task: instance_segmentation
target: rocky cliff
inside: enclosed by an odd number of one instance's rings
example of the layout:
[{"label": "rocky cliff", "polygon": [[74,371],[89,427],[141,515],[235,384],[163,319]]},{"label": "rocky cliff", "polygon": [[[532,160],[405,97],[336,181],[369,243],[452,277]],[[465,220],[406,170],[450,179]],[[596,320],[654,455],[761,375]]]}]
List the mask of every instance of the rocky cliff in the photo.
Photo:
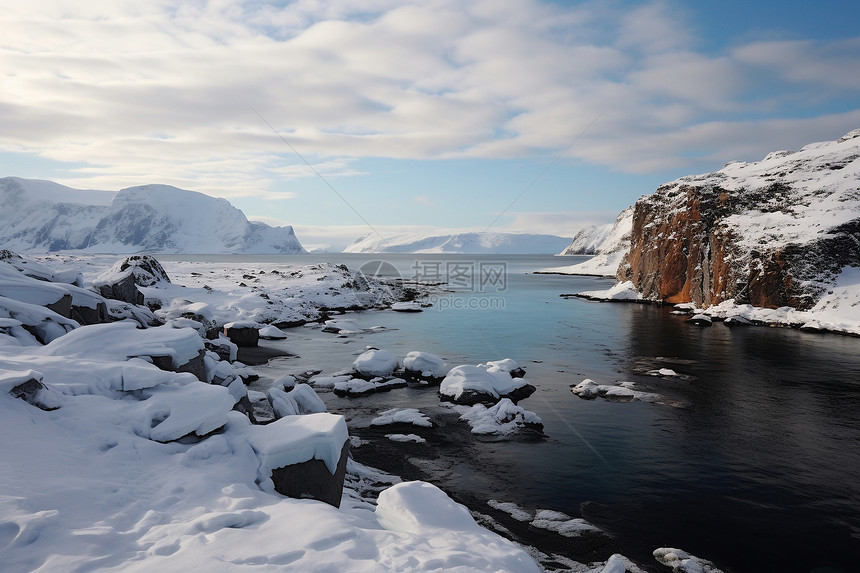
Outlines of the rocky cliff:
[{"label": "rocky cliff", "polygon": [[860,130],[855,130],[836,141],[811,144],[796,152],[775,151],[757,163],[732,162],[715,173],[684,177],[658,187],[656,193],[640,198],[634,206],[629,250],[616,271],[617,280],[633,282],[646,298],[672,303],[693,302],[705,308],[729,299],[766,308],[789,306],[801,309],[811,308],[845,267],[860,267]]}]

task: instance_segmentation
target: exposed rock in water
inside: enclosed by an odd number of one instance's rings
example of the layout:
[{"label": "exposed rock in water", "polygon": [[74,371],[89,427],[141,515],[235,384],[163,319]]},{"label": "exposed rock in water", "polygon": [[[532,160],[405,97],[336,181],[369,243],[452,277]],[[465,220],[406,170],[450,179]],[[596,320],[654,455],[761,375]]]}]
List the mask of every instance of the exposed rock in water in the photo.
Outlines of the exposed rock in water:
[{"label": "exposed rock in water", "polygon": [[703,309],[732,298],[737,303],[769,308],[788,306],[803,310],[810,308],[845,266],[860,266],[860,137],[808,145],[798,152],[775,152],[756,163],[731,163],[715,173],[684,177],[659,187],[656,193],[641,198],[635,203],[630,248],[615,274],[619,281],[632,281],[645,298],[670,303],[692,302]]}]

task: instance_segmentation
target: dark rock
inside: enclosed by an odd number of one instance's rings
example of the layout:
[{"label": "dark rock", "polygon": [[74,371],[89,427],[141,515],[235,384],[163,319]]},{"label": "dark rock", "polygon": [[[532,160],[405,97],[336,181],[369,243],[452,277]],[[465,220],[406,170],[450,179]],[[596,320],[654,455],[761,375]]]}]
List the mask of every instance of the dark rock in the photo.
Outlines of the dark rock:
[{"label": "dark rock", "polygon": [[258,346],[259,340],[259,329],[254,327],[247,327],[226,325],[224,328],[224,334],[235,344],[240,347],[254,347]]},{"label": "dark rock", "polygon": [[271,477],[276,491],[289,497],[298,498],[310,498],[325,502],[339,509],[343,490],[343,485],[346,473],[346,468],[349,451],[348,441],[343,446],[338,464],[333,476],[323,460],[315,459],[281,468],[273,469]]},{"label": "dark rock", "polygon": [[70,318],[82,325],[88,325],[105,323],[110,321],[110,315],[107,306],[104,302],[99,302],[95,309],[84,306],[78,306],[72,305],[70,309]]},{"label": "dark rock", "polygon": [[71,294],[64,294],[59,300],[53,303],[44,306],[49,309],[66,318],[71,318],[72,298]]},{"label": "dark rock", "polygon": [[530,384],[526,384],[505,395],[502,395],[501,398],[508,398],[515,404],[519,401],[527,398],[533,394],[536,390],[536,387]]},{"label": "dark rock", "polygon": [[150,356],[154,365],[162,370],[182,373],[186,372],[194,374],[200,381],[207,382],[205,363],[204,359],[205,355],[205,350],[198,350],[198,355],[182,365],[176,366],[172,356]]},{"label": "dark rock", "polygon": [[132,255],[112,267],[106,274],[109,280],[101,280],[97,278],[94,284],[99,290],[100,294],[106,298],[122,301],[138,305],[144,305],[144,297],[137,287],[142,286],[151,286],[159,282],[170,282],[169,278],[159,262],[153,257],[149,255]]},{"label": "dark rock", "polygon": [[19,398],[32,405],[46,411],[57,410],[57,406],[47,404],[42,398],[42,392],[47,389],[44,384],[35,378],[31,378],[23,383],[13,387],[9,393],[14,397]]}]

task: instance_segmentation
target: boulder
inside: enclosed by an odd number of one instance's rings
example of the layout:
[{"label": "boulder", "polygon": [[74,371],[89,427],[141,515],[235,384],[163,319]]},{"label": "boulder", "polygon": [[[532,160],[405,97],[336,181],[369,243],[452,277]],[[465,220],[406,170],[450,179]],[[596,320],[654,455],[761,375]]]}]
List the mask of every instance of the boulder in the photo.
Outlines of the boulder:
[{"label": "boulder", "polygon": [[514,403],[529,396],[535,391],[535,387],[511,376],[510,372],[518,368],[513,360],[492,362],[475,366],[464,365],[458,366],[450,370],[440,386],[440,399],[462,405],[487,404],[496,404],[501,398],[510,398]]},{"label": "boulder", "polygon": [[139,305],[143,305],[145,301],[144,296],[137,286],[151,286],[159,282],[170,282],[169,278],[160,264],[154,257],[147,255],[133,255],[115,264],[107,271],[96,277],[93,283],[103,297]]},{"label": "boulder", "polygon": [[288,415],[264,426],[253,426],[248,441],[260,461],[260,482],[270,479],[276,491],[286,496],[298,498],[310,497],[339,508],[341,499],[348,455],[349,438],[345,420],[342,416],[325,413],[316,413],[304,415]]},{"label": "boulder", "polygon": [[388,351],[375,349],[370,349],[360,355],[353,363],[353,370],[357,376],[367,379],[371,379],[377,377],[387,377],[392,375],[399,365],[397,358]]},{"label": "boulder", "polygon": [[248,322],[232,322],[224,325],[223,331],[229,340],[240,347],[256,347],[259,343],[259,328],[256,323]]}]

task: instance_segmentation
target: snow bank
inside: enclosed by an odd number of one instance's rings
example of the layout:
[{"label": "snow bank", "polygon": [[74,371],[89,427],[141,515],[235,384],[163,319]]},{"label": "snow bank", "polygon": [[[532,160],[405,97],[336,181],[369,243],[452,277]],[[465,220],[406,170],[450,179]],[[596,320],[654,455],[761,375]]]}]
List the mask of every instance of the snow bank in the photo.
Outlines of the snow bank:
[{"label": "snow bank", "polygon": [[174,367],[179,367],[198,357],[205,345],[196,330],[189,328],[173,328],[166,326],[140,330],[135,322],[118,322],[85,326],[75,330],[45,346],[43,353],[50,356],[72,356],[97,358],[107,360],[124,360],[134,357],[171,357]]},{"label": "snow bank", "polygon": [[295,384],[291,391],[286,391],[274,386],[267,391],[266,395],[278,417],[282,417],[286,416],[316,413],[325,413],[327,409],[324,403],[309,385],[305,384]]}]

